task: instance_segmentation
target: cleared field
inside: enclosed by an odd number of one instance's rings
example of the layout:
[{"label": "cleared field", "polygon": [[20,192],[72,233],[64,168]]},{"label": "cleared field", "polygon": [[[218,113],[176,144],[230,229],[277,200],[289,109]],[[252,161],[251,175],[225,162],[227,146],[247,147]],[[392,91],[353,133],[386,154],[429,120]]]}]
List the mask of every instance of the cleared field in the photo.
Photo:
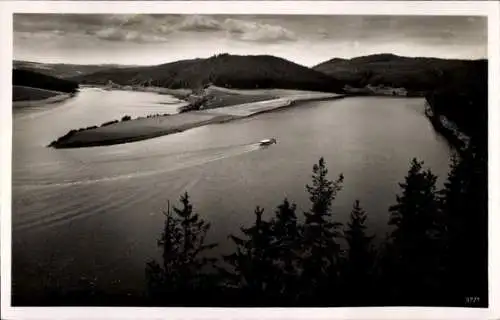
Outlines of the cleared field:
[{"label": "cleared field", "polygon": [[288,92],[283,92],[281,97],[272,96],[272,99],[257,100],[253,102],[243,103],[216,109],[212,109],[206,112],[223,114],[238,117],[245,117],[260,113],[267,112],[281,108],[287,107],[299,101],[307,101],[329,99],[333,99],[339,97],[343,97],[343,95],[317,92],[308,92],[289,90],[285,90]]},{"label": "cleared field", "polygon": [[[240,109],[244,108],[257,109],[270,107],[275,108],[275,104],[289,104],[288,100],[296,101],[305,99],[307,100],[329,98],[338,96],[338,94],[309,91],[278,89],[251,89],[247,90],[239,89],[231,89],[214,86],[209,86],[197,95],[192,95],[186,99],[191,103],[187,106],[185,111],[200,110],[209,110],[223,108],[223,110],[216,111],[223,114],[228,106],[232,108],[236,106]],[[246,115],[260,111],[247,110],[243,113]],[[262,104],[253,105],[253,103],[262,102]],[[288,99],[285,101],[279,101],[284,98]],[[230,111],[232,115],[234,111]]]},{"label": "cleared field", "polygon": [[[264,95],[277,97],[281,97],[297,95],[312,94],[329,94],[331,93],[325,93],[317,91],[298,90],[286,89],[232,89],[215,86],[211,86],[206,89],[208,93],[209,92],[221,92],[229,94],[233,94],[249,96],[258,95]],[[331,94],[333,95],[339,95],[337,94]]]},{"label": "cleared field", "polygon": [[[110,87],[106,86],[96,86],[104,89],[119,90],[131,91],[148,92],[152,92],[160,94],[166,94],[170,95],[179,99],[185,99],[192,93],[192,89],[173,89],[158,87],[148,86],[150,87],[138,86],[124,86],[114,85]],[[94,86],[89,86],[92,87]]]},{"label": "cleared field", "polygon": [[213,109],[220,108],[242,104],[263,101],[269,100],[278,98],[277,96],[264,94],[252,95],[244,95],[233,93],[229,93],[222,91],[213,90],[206,95],[208,100],[203,105],[202,109]]}]

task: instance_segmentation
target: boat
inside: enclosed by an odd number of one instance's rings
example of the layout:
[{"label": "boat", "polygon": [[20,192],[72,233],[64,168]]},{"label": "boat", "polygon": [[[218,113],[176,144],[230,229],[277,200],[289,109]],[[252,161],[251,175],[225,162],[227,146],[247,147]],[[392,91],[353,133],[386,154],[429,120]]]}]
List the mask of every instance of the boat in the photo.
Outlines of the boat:
[{"label": "boat", "polygon": [[274,138],[269,138],[271,139],[265,139],[260,141],[259,144],[261,146],[267,146],[272,144],[276,144],[277,142],[278,141]]}]

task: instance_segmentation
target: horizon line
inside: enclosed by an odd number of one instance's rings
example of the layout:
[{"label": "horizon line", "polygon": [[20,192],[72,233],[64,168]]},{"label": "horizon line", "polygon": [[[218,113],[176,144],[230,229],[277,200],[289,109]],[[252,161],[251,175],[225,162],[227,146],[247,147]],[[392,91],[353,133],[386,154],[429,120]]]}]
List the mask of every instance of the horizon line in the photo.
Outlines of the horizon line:
[{"label": "horizon line", "polygon": [[384,55],[390,55],[395,57],[416,59],[420,58],[425,59],[453,60],[470,61],[475,61],[488,60],[488,57],[478,58],[445,58],[433,56],[417,56],[399,55],[394,53],[384,52],[356,56],[350,58],[338,57],[334,57],[320,62],[310,66],[294,61],[294,60],[279,56],[270,54],[250,54],[246,55],[242,54],[220,53],[213,54],[205,57],[197,57],[174,60],[151,64],[128,64],[104,62],[100,63],[82,63],[60,62],[50,62],[31,60],[26,60],[13,58],[12,62],[19,61],[17,62],[35,63],[56,65],[54,64],[71,65],[93,66],[97,65],[102,66],[102,65],[121,66],[139,67],[156,66],[188,60],[207,59],[219,55],[227,54],[231,56],[239,56],[243,57],[258,56],[266,56],[280,58],[305,67],[311,68],[318,65],[335,59],[344,60],[350,60],[365,57]]}]

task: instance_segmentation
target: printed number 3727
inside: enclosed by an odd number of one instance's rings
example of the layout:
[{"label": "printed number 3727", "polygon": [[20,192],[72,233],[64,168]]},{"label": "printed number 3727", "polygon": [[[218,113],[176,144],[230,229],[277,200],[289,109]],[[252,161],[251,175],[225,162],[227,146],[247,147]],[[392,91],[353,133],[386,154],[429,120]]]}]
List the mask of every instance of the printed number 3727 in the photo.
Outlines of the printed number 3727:
[{"label": "printed number 3727", "polygon": [[468,296],[470,297],[465,297],[465,302],[468,304],[475,304],[479,303],[480,300],[479,297],[475,296]]}]

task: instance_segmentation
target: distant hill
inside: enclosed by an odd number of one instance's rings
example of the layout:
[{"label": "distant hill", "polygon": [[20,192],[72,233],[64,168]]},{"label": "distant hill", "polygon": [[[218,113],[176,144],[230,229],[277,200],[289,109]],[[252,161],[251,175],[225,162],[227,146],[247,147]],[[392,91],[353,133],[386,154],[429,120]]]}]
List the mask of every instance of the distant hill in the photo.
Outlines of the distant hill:
[{"label": "distant hill", "polygon": [[222,87],[247,89],[266,88],[298,89],[319,91],[340,92],[343,84],[324,74],[281,58],[267,55],[245,56],[222,54],[205,59],[184,60],[155,66],[108,69],[85,75],[75,77],[71,79],[84,84],[106,84],[110,81],[120,85],[142,85],[172,88],[189,88],[196,89],[211,84]]},{"label": "distant hill", "polygon": [[74,77],[80,75],[87,74],[95,72],[102,70],[114,68],[128,67],[124,66],[115,64],[81,65],[75,64],[64,64],[60,63],[56,64],[44,63],[27,61],[13,60],[13,67],[16,69],[21,69],[34,71],[40,73],[47,75],[61,78],[65,78]]},{"label": "distant hill", "polygon": [[348,59],[335,58],[317,65],[313,67],[314,70],[322,72],[339,80],[353,87],[377,86],[381,85],[398,88],[406,88],[410,94],[424,94],[435,89],[440,86],[444,79],[448,74],[452,74],[455,82],[459,77],[463,83],[469,75],[475,78],[470,83],[477,83],[475,77],[483,75],[478,71],[482,65],[486,65],[486,60],[451,60],[434,58],[410,57],[404,57],[391,54],[378,54]]},{"label": "distant hill", "polygon": [[351,88],[373,88],[379,86],[397,88],[405,88],[409,95],[424,96],[437,117],[443,115],[456,124],[461,131],[474,139],[476,145],[486,149],[487,144],[488,112],[488,61],[484,59],[480,60],[451,60],[434,58],[410,57],[404,57],[391,54],[378,54],[348,59],[335,58],[317,65],[313,69],[333,77],[352,87],[346,91],[355,91]]},{"label": "distant hill", "polygon": [[31,87],[32,88],[48,90],[68,93],[75,92],[78,88],[79,84],[77,82],[61,79],[43,74],[28,70],[17,69],[13,69],[13,75],[12,82],[13,86]]}]

